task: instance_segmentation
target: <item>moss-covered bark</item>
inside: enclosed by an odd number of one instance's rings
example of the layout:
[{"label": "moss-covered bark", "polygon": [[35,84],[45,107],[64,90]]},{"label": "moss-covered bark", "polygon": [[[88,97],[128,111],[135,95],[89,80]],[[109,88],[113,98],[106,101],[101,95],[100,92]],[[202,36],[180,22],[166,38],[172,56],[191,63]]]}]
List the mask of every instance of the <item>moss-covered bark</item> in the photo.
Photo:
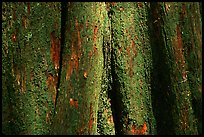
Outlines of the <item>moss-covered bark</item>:
[{"label": "moss-covered bark", "polygon": [[67,15],[68,21],[66,22],[65,33],[65,43],[63,48],[62,59],[62,67],[58,100],[57,98],[56,112],[53,123],[52,130],[51,134],[97,134],[97,121],[98,103],[99,93],[101,90],[101,86],[103,66],[103,54],[102,50],[104,29],[105,3],[67,3],[67,10],[68,8]]},{"label": "moss-covered bark", "polygon": [[2,48],[2,85],[2,121],[3,128],[2,132],[6,134],[48,134],[50,125],[49,118],[53,111],[54,105],[52,97],[55,91],[55,89],[48,84],[56,85],[48,80],[57,73],[51,60],[51,40],[50,33],[55,30],[58,36],[60,32],[60,3],[7,3],[3,2],[2,7],[3,14],[2,15],[2,37],[3,41]]},{"label": "moss-covered bark", "polygon": [[[157,122],[157,126],[158,134],[198,134],[197,125],[200,129],[200,123],[196,119],[194,113],[198,112],[200,116],[200,111],[192,107],[192,100],[196,95],[200,93],[198,86],[196,90],[192,90],[193,86],[190,85],[192,77],[187,77],[196,74],[190,69],[192,65],[197,69],[201,70],[201,57],[198,61],[192,62],[193,56],[200,56],[201,52],[196,49],[201,46],[201,34],[199,29],[199,22],[197,26],[197,30],[192,30],[195,28],[190,25],[195,22],[191,18],[192,14],[196,16],[201,16],[197,10],[197,14],[191,13],[192,7],[197,4],[189,3],[163,3],[151,3],[150,8],[150,25],[152,49],[153,61],[153,86],[152,90],[153,94],[153,105],[155,117]],[[193,38],[196,43],[193,43],[189,37],[191,33],[196,33],[199,37]],[[201,109],[201,105],[198,104],[202,102],[197,97],[196,102],[197,103],[196,108]],[[193,76],[194,82],[198,82],[201,87],[201,83],[195,80],[194,78],[201,78],[201,75]],[[189,57],[189,49],[191,49],[191,57]],[[201,74],[201,71],[196,71],[196,73]],[[192,48],[194,45],[196,48]],[[199,95],[201,98],[201,94]]]},{"label": "moss-covered bark", "polygon": [[202,67],[202,30],[202,4],[178,2],[173,3],[163,2],[100,2],[36,3],[12,3],[2,2],[2,9],[2,131],[5,134],[65,134],[74,135],[99,134],[103,135],[116,134],[202,134]]},{"label": "moss-covered bark", "polygon": [[111,49],[111,66],[112,78],[113,78],[111,94],[113,105],[113,110],[116,134],[155,134],[156,132],[155,122],[152,110],[151,98],[150,81],[151,57],[151,51],[147,24],[147,12],[145,3],[138,2],[140,3],[109,3],[111,8],[109,12],[109,15],[111,19]]}]

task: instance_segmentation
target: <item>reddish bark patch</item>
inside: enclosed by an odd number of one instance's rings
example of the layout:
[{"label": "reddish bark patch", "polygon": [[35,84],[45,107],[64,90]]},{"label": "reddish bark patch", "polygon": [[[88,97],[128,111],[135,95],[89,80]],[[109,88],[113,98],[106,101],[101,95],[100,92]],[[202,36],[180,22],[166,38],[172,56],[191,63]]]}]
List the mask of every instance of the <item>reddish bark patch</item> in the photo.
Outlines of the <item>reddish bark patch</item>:
[{"label": "reddish bark patch", "polygon": [[177,37],[178,47],[176,48],[182,49],[182,40],[181,29],[179,25],[178,24],[176,29]]},{"label": "reddish bark patch", "polygon": [[60,54],[60,42],[59,37],[58,39],[55,35],[55,32],[53,32],[55,31],[51,32],[51,58],[53,63],[56,70],[59,69]]},{"label": "reddish bark patch", "polygon": [[174,46],[176,53],[175,51],[176,57],[176,62],[180,64],[180,67],[178,68],[183,68],[185,64],[183,52],[182,37],[181,30],[179,25],[178,24],[176,29],[177,35],[177,44],[175,44],[175,48]]},{"label": "reddish bark patch", "polygon": [[138,131],[136,128],[136,125],[133,124],[131,130],[132,134],[135,135],[139,132]]},{"label": "reddish bark patch", "polygon": [[126,50],[129,57],[130,57],[131,53],[130,55],[130,47],[127,47]]},{"label": "reddish bark patch", "polygon": [[134,58],[135,57],[137,56],[136,43],[135,45],[134,40],[131,40],[132,49],[134,54]]},{"label": "reddish bark patch", "polygon": [[144,122],[142,130],[140,132],[141,134],[145,134],[147,131],[147,127],[146,122]]},{"label": "reddish bark patch", "polygon": [[78,101],[75,99],[70,98],[70,101],[69,102],[71,107],[79,108],[78,107]]},{"label": "reddish bark patch", "polygon": [[93,39],[93,43],[95,46],[96,42],[97,34],[98,30],[98,26],[95,26],[94,28]]},{"label": "reddish bark patch", "polygon": [[93,54],[97,55],[97,51],[96,42],[97,38],[98,26],[95,26],[93,32],[93,47],[91,51],[89,53],[89,59]]},{"label": "reddish bark patch", "polygon": [[138,128],[138,130],[136,126],[137,125],[132,125],[132,127],[131,131],[133,135],[142,135],[146,134],[147,130],[147,126],[145,121],[143,125],[143,126]]},{"label": "reddish bark patch", "polygon": [[115,2],[110,2],[111,6],[116,6],[117,3]]},{"label": "reddish bark patch", "polygon": [[91,132],[93,121],[93,116],[92,103],[90,103],[90,113],[88,125],[88,129],[89,135]]},{"label": "reddish bark patch", "polygon": [[89,56],[90,59],[92,55],[93,55],[92,50],[90,51],[88,56]]},{"label": "reddish bark patch", "polygon": [[88,28],[89,24],[89,20],[86,20],[86,28]]},{"label": "reddish bark patch", "polygon": [[175,53],[176,63],[178,66],[178,68],[176,68],[182,72],[182,76],[184,80],[185,81],[187,77],[187,74],[184,68],[185,66],[185,61],[183,51],[184,50],[183,47],[181,30],[179,25],[177,25],[176,30],[176,34],[177,34],[174,42],[173,45]]},{"label": "reddish bark patch", "polygon": [[84,71],[84,77],[86,80],[88,76],[87,75],[87,71]]},{"label": "reddish bark patch", "polygon": [[95,44],[93,47],[93,51],[96,56],[97,53],[97,48]]},{"label": "reddish bark patch", "polygon": [[111,124],[113,123],[113,117],[112,114],[109,118],[108,116],[108,122],[106,123]]},{"label": "reddish bark patch", "polygon": [[142,2],[138,2],[138,4],[137,2],[138,8],[143,8],[143,6]]},{"label": "reddish bark patch", "polygon": [[72,72],[72,63],[71,62],[73,61],[69,60],[68,64],[68,68],[66,74],[66,80],[68,80],[69,79]]},{"label": "reddish bark patch", "polygon": [[28,1],[27,6],[27,12],[29,16],[30,14],[30,3]]},{"label": "reddish bark patch", "polygon": [[13,32],[11,36],[11,38],[12,42],[16,42],[17,40],[16,32]]},{"label": "reddish bark patch", "polygon": [[50,73],[49,73],[47,78],[46,83],[48,87],[48,88],[52,95],[52,98],[55,106],[56,96],[57,88],[56,90],[57,85],[57,81],[58,77],[56,76],[54,76]]},{"label": "reddish bark patch", "polygon": [[181,21],[182,20],[186,17],[186,5],[183,3],[182,5],[180,17],[181,17]]},{"label": "reddish bark patch", "polygon": [[22,26],[25,28],[27,28],[28,23],[27,20],[27,16],[23,15],[22,18]]},{"label": "reddish bark patch", "polygon": [[83,24],[79,25],[79,24],[76,18],[75,19],[75,28],[74,32],[72,36],[72,48],[71,57],[71,61],[69,61],[66,75],[66,80],[69,80],[70,76],[71,75],[73,71],[71,70],[75,70],[77,74],[78,71],[79,65],[79,59],[81,55],[81,42],[82,44],[81,36],[80,32],[82,27],[83,27]]}]

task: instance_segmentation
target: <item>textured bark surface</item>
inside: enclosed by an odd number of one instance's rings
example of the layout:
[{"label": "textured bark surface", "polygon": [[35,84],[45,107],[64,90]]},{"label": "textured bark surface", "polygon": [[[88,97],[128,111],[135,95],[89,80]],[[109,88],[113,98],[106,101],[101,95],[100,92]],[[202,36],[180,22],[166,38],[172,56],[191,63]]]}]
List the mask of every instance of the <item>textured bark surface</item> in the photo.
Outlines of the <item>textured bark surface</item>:
[{"label": "textured bark surface", "polygon": [[123,135],[160,134],[184,135],[189,134],[202,134],[202,35],[202,3],[194,2],[150,2],[86,2],[48,3],[26,2],[14,3],[2,2],[2,133],[7,134],[29,135],[44,134],[92,135],[98,134],[103,135],[125,134]]},{"label": "textured bark surface", "polygon": [[111,69],[113,82],[112,83],[112,88],[110,92],[113,104],[113,110],[116,134],[155,134],[155,122],[152,110],[151,98],[150,81],[151,58],[151,50],[148,32],[147,21],[147,11],[145,3],[130,3],[110,3],[110,8],[109,15],[111,19],[111,60]]},{"label": "textured bark surface", "polygon": [[[61,3],[24,3],[2,3],[2,40],[3,38],[2,47],[2,106],[3,104],[2,113],[2,132],[8,134],[45,134],[49,133],[50,127],[50,118],[53,113],[56,90],[57,74],[58,73],[52,60],[52,45],[57,43],[55,37],[59,37],[60,31],[61,18],[60,7]],[[55,31],[55,35],[51,36],[52,31]]]},{"label": "textured bark surface", "polygon": [[[198,86],[196,89],[192,90],[196,86],[191,84],[192,82],[196,83],[201,86],[199,79],[201,79],[201,43],[201,21],[196,23],[192,18],[192,13],[189,11],[195,10],[195,7],[199,7],[199,3],[150,3],[150,18],[152,25],[150,24],[151,35],[156,37],[151,37],[153,61],[153,79],[152,88],[153,106],[157,123],[158,134],[198,134],[198,129],[200,135],[202,125],[197,120],[202,118],[201,106],[202,102],[201,97],[201,90]],[[196,72],[200,75],[194,76],[191,76],[195,74],[195,70],[191,69],[193,65],[197,70]],[[197,20],[201,19],[200,14],[195,14],[197,17],[193,18]],[[189,33],[196,33],[197,37],[196,35],[192,41],[192,35]],[[196,94],[200,97],[196,99],[195,103],[193,103],[193,99],[195,98]],[[198,56],[198,58],[192,62],[193,56]],[[195,27],[189,24],[196,24]],[[200,11],[197,9],[197,13]],[[187,54],[191,54],[191,57]]]},{"label": "textured bark surface", "polygon": [[99,93],[101,90],[101,84],[103,65],[103,54],[102,49],[103,41],[104,25],[105,7],[105,3],[68,3],[66,9],[68,9],[67,14],[68,21],[66,22],[65,33],[65,43],[63,48],[62,57],[62,66],[59,93],[56,108],[56,112],[53,123],[52,132],[54,134],[97,134],[97,121],[98,103]]}]

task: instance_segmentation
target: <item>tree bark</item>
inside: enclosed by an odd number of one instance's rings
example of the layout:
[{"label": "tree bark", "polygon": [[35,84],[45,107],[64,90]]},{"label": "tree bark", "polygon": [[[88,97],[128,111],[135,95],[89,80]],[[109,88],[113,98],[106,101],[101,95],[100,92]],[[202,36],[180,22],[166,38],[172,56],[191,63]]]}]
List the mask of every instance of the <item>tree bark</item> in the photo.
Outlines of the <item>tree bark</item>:
[{"label": "tree bark", "polygon": [[3,69],[2,78],[2,101],[3,105],[2,112],[2,132],[6,134],[45,134],[49,133],[50,127],[50,118],[53,113],[56,88],[56,79],[53,78],[59,73],[55,70],[54,65],[51,59],[51,32],[54,31],[56,36],[60,34],[60,21],[61,16],[60,9],[60,3],[4,3],[2,5],[3,14],[2,15],[2,29],[3,27],[2,36],[3,41],[2,50],[2,71]]},{"label": "tree bark", "polygon": [[[200,112],[201,111],[195,108],[202,108],[198,104],[202,102],[197,97],[196,101],[197,105],[194,108],[192,105],[192,99],[195,98],[195,94],[201,93],[198,87],[194,90],[192,90],[193,86],[190,84],[191,78],[187,78],[195,73],[188,66],[199,66],[195,68],[201,70],[199,65],[195,65],[201,63],[201,58],[194,63],[190,62],[193,58],[188,56],[189,48],[193,57],[198,55],[200,58],[200,50],[193,49],[192,46],[201,47],[201,34],[199,29],[195,30],[194,31],[189,22],[194,23],[190,16],[192,15],[190,12],[195,5],[198,9],[198,4],[190,3],[163,3],[151,3],[150,8],[150,18],[151,22],[150,27],[152,37],[151,37],[153,60],[153,86],[152,91],[153,103],[153,107],[155,110],[155,117],[157,122],[157,126],[158,134],[198,134],[197,124],[200,131],[201,124],[197,120],[198,117],[201,118]],[[189,37],[191,33],[195,33],[200,36],[193,39],[198,43],[194,44]],[[202,78],[198,75],[192,78]],[[200,21],[196,28],[200,28]],[[195,117],[194,113],[200,116]],[[200,16],[200,14],[195,14],[196,16]],[[200,74],[201,71],[195,71]],[[194,80],[193,81],[195,82],[200,83]],[[201,18],[197,17],[196,19]]]},{"label": "tree bark", "polygon": [[68,21],[66,22],[65,33],[65,41],[62,54],[62,66],[60,82],[59,94],[57,98],[56,113],[53,122],[52,130],[52,134],[97,134],[97,121],[98,103],[99,93],[101,90],[101,85],[103,69],[103,54],[102,49],[104,28],[107,26],[104,26],[105,7],[105,3],[68,3],[66,9],[68,9],[67,14]]},{"label": "tree bark", "polygon": [[15,3],[2,2],[2,9],[2,130],[3,134],[17,134],[21,135],[42,134],[96,135],[111,135],[118,134],[122,135],[161,134],[183,135],[190,134],[202,134],[202,58],[202,3],[194,2],[189,3],[181,2],[170,3],[166,2],[95,2],[39,3],[35,2]]},{"label": "tree bark", "polygon": [[152,66],[151,61],[151,50],[148,32],[147,19],[147,9],[145,3],[109,3],[111,8],[109,12],[109,15],[111,19],[111,68],[112,77],[113,81],[112,84],[112,88],[110,92],[112,101],[114,119],[116,134],[155,134],[156,132],[155,122],[153,114],[151,101],[150,78],[150,71]]}]

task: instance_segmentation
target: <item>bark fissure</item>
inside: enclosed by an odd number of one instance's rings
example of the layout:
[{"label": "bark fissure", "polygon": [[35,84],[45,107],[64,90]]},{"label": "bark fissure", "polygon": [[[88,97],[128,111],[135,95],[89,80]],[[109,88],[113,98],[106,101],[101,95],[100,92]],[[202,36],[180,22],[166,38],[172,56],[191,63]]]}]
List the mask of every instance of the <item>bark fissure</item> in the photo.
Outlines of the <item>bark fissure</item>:
[{"label": "bark fissure", "polygon": [[58,76],[56,90],[57,90],[55,104],[55,109],[56,107],[57,101],[59,94],[60,90],[59,92],[60,82],[61,77],[62,65],[62,60],[63,48],[64,48],[66,32],[65,33],[66,28],[65,25],[66,27],[67,16],[68,18],[67,13],[67,3],[63,3],[62,1],[61,8],[62,9],[61,16],[61,39],[59,40],[61,40],[60,44],[61,42],[60,51],[60,56],[59,65]]},{"label": "bark fissure", "polygon": [[120,93],[120,89],[121,83],[119,83],[118,78],[118,77],[115,71],[116,65],[116,57],[117,57],[114,50],[113,45],[114,44],[113,39],[114,36],[113,31],[114,28],[112,26],[113,21],[112,18],[114,15],[114,11],[112,8],[113,5],[111,4],[109,8],[110,8],[108,12],[108,16],[110,20],[110,34],[111,32],[110,41],[110,51],[109,49],[110,55],[109,54],[110,61],[109,65],[110,69],[110,77],[108,77],[109,81],[110,88],[109,86],[108,91],[108,96],[111,100],[111,107],[113,118],[115,128],[115,132],[116,136],[118,133],[119,135],[124,134],[123,127],[122,116],[126,114],[123,114],[124,110],[122,99],[122,95]]},{"label": "bark fissure", "polygon": [[109,135],[174,134],[202,134],[202,97],[201,59],[202,29],[202,3],[188,3],[148,2],[128,3],[115,2],[87,3],[63,2],[61,3],[3,3],[2,18],[2,50],[2,84],[2,127],[2,131],[6,134],[92,134]]}]

